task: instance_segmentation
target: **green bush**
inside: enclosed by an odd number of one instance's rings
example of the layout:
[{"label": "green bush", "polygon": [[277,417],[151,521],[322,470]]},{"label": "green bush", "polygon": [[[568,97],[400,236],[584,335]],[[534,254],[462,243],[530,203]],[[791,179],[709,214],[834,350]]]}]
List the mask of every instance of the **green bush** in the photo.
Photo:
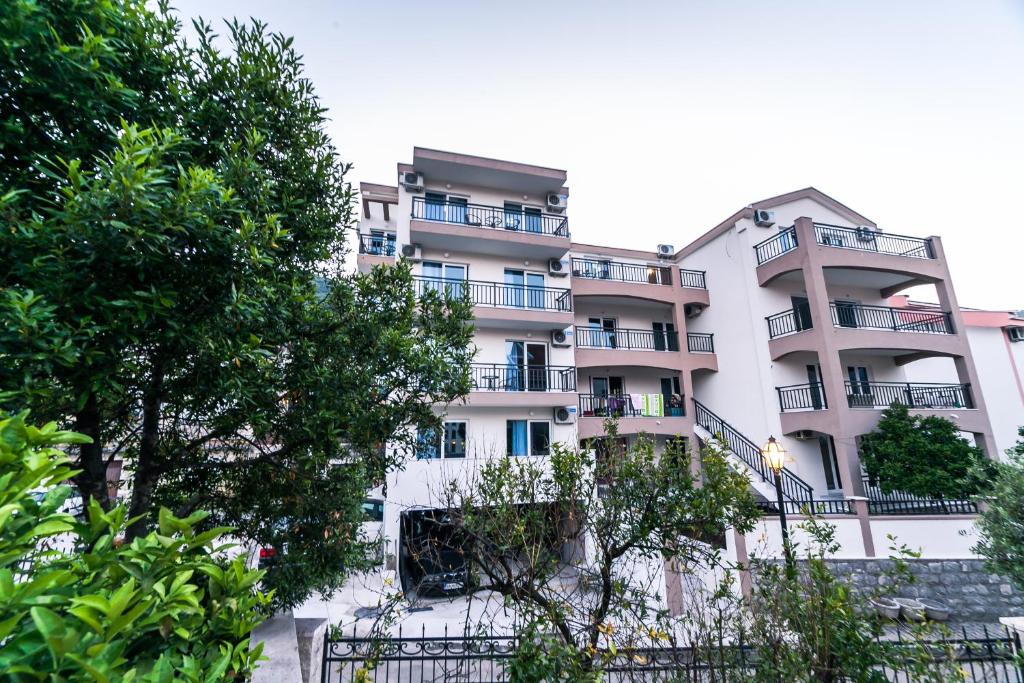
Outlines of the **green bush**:
[{"label": "green bush", "polygon": [[226,559],[227,547],[218,542],[225,528],[196,533],[192,527],[206,515],[200,512],[180,520],[165,509],[159,514],[159,529],[125,544],[123,537],[129,521],[122,505],[105,512],[96,502],[90,502],[81,521],[60,511],[72,489],[60,483],[75,474],[60,447],[82,442],[85,436],[57,430],[53,423],[37,428],[26,423],[27,412],[14,416],[0,415],[0,643],[0,669],[10,681],[211,681],[248,678],[260,656],[261,646],[249,651],[249,633],[260,622],[269,598],[256,589],[261,573],[247,570],[241,558]]}]

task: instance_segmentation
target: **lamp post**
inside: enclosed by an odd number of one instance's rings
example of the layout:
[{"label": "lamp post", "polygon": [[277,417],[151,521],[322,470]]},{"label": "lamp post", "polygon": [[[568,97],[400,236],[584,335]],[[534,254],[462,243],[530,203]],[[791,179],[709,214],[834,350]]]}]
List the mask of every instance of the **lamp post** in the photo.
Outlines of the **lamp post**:
[{"label": "lamp post", "polygon": [[784,467],[786,452],[773,436],[770,436],[768,442],[762,447],[761,452],[766,462],[773,472],[781,525],[783,547],[787,570],[792,573],[795,567],[788,531],[784,499],[782,490],[781,473]]}]

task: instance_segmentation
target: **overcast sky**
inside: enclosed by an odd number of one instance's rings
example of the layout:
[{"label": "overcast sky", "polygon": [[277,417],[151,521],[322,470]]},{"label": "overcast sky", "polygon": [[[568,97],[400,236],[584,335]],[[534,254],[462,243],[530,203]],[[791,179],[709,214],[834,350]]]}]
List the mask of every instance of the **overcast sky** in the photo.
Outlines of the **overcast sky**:
[{"label": "overcast sky", "polygon": [[1020,0],[923,1],[625,2],[447,2],[280,0],[171,0],[184,17],[259,17],[277,31],[292,35],[331,120],[329,130],[344,159],[356,164],[352,179],[395,184],[397,161],[409,161],[416,145],[567,169],[573,237],[577,241],[647,249],[665,241],[679,248],[749,202],[812,185],[876,221],[883,230],[917,236],[942,235],[961,305],[989,308],[1024,308],[1024,3]]}]

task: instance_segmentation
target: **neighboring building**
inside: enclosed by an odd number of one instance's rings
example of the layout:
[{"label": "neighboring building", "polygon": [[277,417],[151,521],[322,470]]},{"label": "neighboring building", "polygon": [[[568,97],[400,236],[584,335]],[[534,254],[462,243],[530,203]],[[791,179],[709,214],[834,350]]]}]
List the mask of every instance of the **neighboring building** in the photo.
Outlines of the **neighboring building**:
[{"label": "neighboring building", "polygon": [[[1001,455],[1015,445],[1019,437],[1019,429],[1024,426],[1024,312],[993,311],[963,308],[961,312],[967,336],[977,368],[980,389],[984,397],[993,431],[996,450]],[[948,380],[948,375],[942,375],[943,368],[935,366],[928,360],[908,367],[908,379],[912,381],[922,380],[925,374]],[[912,301],[905,295],[897,295],[890,300],[890,305],[910,311],[934,311],[934,304]]]},{"label": "neighboring building", "polygon": [[[940,541],[929,537],[919,522],[937,512],[933,502],[883,494],[863,480],[857,450],[857,437],[872,430],[884,408],[894,401],[908,402],[916,413],[948,416],[990,454],[996,451],[987,405],[998,400],[999,430],[1023,409],[1006,407],[979,378],[962,310],[957,303],[939,237],[907,237],[880,231],[872,221],[812,188],[751,204],[678,251],[666,244],[650,252],[572,243],[565,171],[415,147],[411,164],[398,164],[398,186],[362,184],[363,214],[357,260],[360,271],[404,255],[412,261],[419,288],[467,289],[475,305],[477,358],[471,369],[473,389],[465,403],[448,407],[442,434],[421,435],[422,449],[403,471],[389,477],[383,524],[392,568],[401,564],[403,517],[431,504],[431,489],[452,476],[466,475],[480,458],[515,456],[545,458],[553,441],[593,445],[606,415],[618,415],[623,439],[647,432],[659,441],[679,435],[693,446],[720,433],[770,511],[776,494],[757,448],[771,435],[779,436],[793,459],[784,474],[784,492],[794,510],[813,499],[834,515],[844,555],[861,557],[884,553],[886,532],[911,533],[906,543],[928,543],[932,556],[963,556],[970,542],[946,536],[971,525],[970,515],[945,519]],[[926,309],[890,305],[889,298],[910,287],[931,286],[939,307]],[[760,534],[777,544],[777,522],[766,522],[757,533],[728,541],[731,555],[741,560]],[[973,504],[947,501],[942,511],[974,512]]]}]

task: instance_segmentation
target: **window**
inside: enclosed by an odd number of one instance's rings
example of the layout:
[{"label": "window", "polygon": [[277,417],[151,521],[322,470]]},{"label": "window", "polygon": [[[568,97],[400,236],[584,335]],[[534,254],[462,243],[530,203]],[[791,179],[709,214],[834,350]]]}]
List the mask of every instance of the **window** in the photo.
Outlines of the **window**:
[{"label": "window", "polygon": [[440,459],[442,449],[441,446],[440,434],[435,428],[427,428],[419,431],[416,438],[415,457],[419,460],[423,460]]},{"label": "window", "polygon": [[671,351],[679,351],[678,336],[673,323],[664,322],[652,322],[654,350],[662,351],[666,350]]},{"label": "window", "polygon": [[462,293],[467,274],[467,269],[466,265],[424,261],[422,265],[422,276],[429,281],[425,285],[441,292],[442,286],[451,296],[460,297]]},{"label": "window", "polygon": [[509,456],[524,456],[528,455],[545,456],[550,454],[550,423],[545,421],[509,420],[506,423],[506,451]]},{"label": "window", "polygon": [[858,327],[857,313],[859,304],[855,301],[841,300],[836,300],[835,305],[836,322],[838,326],[854,328]]},{"label": "window", "polygon": [[452,196],[436,192],[424,192],[424,219],[458,223],[467,223],[467,198]]},{"label": "window", "polygon": [[463,421],[447,422],[444,425],[444,458],[466,458],[466,441],[467,423]]},{"label": "window", "polygon": [[588,328],[585,332],[585,337],[582,341],[582,345],[593,347],[613,348],[617,347],[615,334],[616,324],[615,318],[588,317]]},{"label": "window", "polygon": [[545,301],[544,278],[543,274],[527,272],[521,270],[505,269],[504,274],[504,280],[505,284],[502,305],[516,307],[545,308]]},{"label": "window", "polygon": [[463,421],[444,422],[441,432],[435,429],[425,429],[418,433],[415,454],[416,459],[423,460],[446,458],[466,458],[466,439],[467,423]]},{"label": "window", "polygon": [[388,233],[381,231],[371,231],[370,248],[368,253],[372,255],[387,256],[395,256],[395,247],[396,237],[395,233]]},{"label": "window", "polygon": [[838,491],[842,489],[842,485],[840,471],[835,452],[833,438],[832,436],[819,436],[818,440],[826,482],[826,486],[829,491]]},{"label": "window", "polygon": [[362,504],[362,508],[366,521],[375,522],[382,522],[384,517],[384,503],[382,500],[372,499],[366,499]]},{"label": "window", "polygon": [[851,393],[858,394],[870,394],[870,385],[867,368],[862,366],[849,366],[847,369]]},{"label": "window", "polygon": [[538,233],[542,232],[542,219],[541,210],[537,208],[524,207],[525,229],[528,232]]}]

